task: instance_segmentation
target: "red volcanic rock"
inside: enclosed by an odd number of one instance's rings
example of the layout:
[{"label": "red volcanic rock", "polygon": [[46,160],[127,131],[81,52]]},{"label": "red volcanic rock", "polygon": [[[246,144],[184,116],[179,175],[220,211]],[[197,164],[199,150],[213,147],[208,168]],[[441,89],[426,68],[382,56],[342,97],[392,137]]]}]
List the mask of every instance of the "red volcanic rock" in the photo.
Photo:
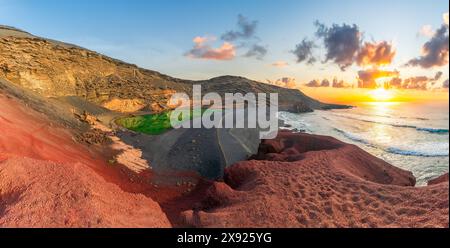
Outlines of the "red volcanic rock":
[{"label": "red volcanic rock", "polygon": [[51,121],[44,115],[29,108],[16,99],[2,95],[0,91],[0,227],[171,227],[169,221],[159,205],[149,197],[132,192],[128,181],[118,176],[116,171],[106,164],[106,160],[103,156],[84,146],[73,141],[71,133],[65,128]]},{"label": "red volcanic rock", "polygon": [[170,227],[169,221],[157,203],[141,194],[126,193],[113,183],[109,183],[87,166],[80,163],[74,164],[63,164],[36,160],[25,158],[10,158],[0,163],[0,227],[7,227]]},{"label": "red volcanic rock", "polygon": [[448,184],[449,180],[449,173],[447,173],[437,178],[433,179],[429,181],[428,180],[428,185],[433,185],[442,183],[447,182]]},{"label": "red volcanic rock", "polygon": [[319,155],[324,155],[323,152],[330,155],[327,161],[321,161],[340,170],[345,170],[346,173],[374,182],[382,184],[389,184],[405,186],[415,186],[415,179],[411,172],[406,171],[393,166],[388,163],[369,154],[356,146],[345,143],[331,137],[302,134],[292,134],[291,132],[281,131],[276,139],[264,141],[261,145],[258,154],[253,157],[254,159],[261,160],[281,161],[286,162],[303,160],[307,152]]},{"label": "red volcanic rock", "polygon": [[208,190],[204,199],[197,208],[183,212],[181,217],[187,225],[198,227],[449,227],[449,196],[449,182],[421,188],[414,188],[414,178],[410,173],[394,167],[374,157],[355,146],[349,145],[329,137],[281,132],[277,139],[263,142],[259,153],[252,160],[239,163],[227,168],[224,183],[217,182]]},{"label": "red volcanic rock", "polygon": [[100,157],[93,154],[85,147],[74,142],[71,133],[65,128],[51,121],[44,115],[35,111],[19,101],[1,94],[0,91],[0,127],[2,132],[0,136],[0,152],[17,156],[21,156],[57,162],[69,162],[73,163],[80,162],[87,164],[100,164]]}]

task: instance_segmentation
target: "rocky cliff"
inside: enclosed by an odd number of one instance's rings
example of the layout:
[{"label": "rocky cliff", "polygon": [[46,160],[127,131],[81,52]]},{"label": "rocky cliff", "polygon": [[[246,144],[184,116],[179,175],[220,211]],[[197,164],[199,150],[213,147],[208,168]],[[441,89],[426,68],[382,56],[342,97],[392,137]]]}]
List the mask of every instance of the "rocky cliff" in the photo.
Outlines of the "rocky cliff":
[{"label": "rocky cliff", "polygon": [[298,90],[287,89],[261,83],[240,77],[224,76],[202,81],[194,81],[178,79],[132,65],[77,46],[34,36],[26,32],[10,27],[0,26],[0,77],[23,87],[34,91],[44,96],[56,98],[70,96],[76,96],[109,109],[122,112],[135,112],[141,110],[160,111],[168,108],[167,103],[170,96],[176,92],[191,92],[193,84],[202,84],[204,92],[233,93],[279,93],[280,109],[296,112],[307,112],[316,109],[338,108],[343,106],[325,104],[308,97]]}]

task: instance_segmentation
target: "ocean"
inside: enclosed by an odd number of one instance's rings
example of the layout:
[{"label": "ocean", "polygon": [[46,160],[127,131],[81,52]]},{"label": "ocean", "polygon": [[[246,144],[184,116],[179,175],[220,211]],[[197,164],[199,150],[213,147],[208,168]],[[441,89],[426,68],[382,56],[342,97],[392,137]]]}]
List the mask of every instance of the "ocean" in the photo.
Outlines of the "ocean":
[{"label": "ocean", "polygon": [[296,114],[285,112],[280,112],[278,117],[291,126],[289,129],[305,130],[307,133],[332,136],[345,142],[357,145],[366,151],[390,163],[395,166],[412,172],[417,180],[417,186],[425,186],[428,180],[435,178],[449,171],[449,103],[406,103],[376,102],[373,103],[363,103],[352,109],[321,111],[316,111],[312,113]]}]

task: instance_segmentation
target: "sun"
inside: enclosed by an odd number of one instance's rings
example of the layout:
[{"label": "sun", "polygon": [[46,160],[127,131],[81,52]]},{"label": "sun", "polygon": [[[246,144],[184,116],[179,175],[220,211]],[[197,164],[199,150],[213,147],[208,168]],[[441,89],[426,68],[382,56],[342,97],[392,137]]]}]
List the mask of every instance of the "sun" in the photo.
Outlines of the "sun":
[{"label": "sun", "polygon": [[394,97],[394,95],[393,91],[385,89],[386,88],[379,88],[369,92],[370,97],[375,101],[382,102],[384,102],[392,100]]}]

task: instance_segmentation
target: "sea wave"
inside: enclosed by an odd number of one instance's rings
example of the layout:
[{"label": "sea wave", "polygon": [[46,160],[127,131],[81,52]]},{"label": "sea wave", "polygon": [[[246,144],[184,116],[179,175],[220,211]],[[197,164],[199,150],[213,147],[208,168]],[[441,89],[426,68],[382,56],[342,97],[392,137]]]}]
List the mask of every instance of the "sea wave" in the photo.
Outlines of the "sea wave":
[{"label": "sea wave", "polygon": [[284,123],[291,126],[292,127],[286,128],[283,129],[296,129],[305,130],[309,132],[311,132],[310,128],[311,124],[301,119],[298,115],[286,112],[278,112],[278,118],[284,121]]},{"label": "sea wave", "polygon": [[[390,119],[401,119],[414,120],[425,121],[429,121],[430,119],[423,117],[404,116],[393,115],[385,114],[364,113],[359,112],[353,112],[352,115],[355,115],[365,117],[378,117]],[[338,111],[331,111],[329,112],[340,113],[345,113],[345,112],[341,110],[336,110]]]},{"label": "sea wave", "polygon": [[380,149],[384,151],[389,153],[407,156],[430,157],[444,157],[449,155],[449,143],[445,142],[432,142],[421,144],[415,144],[414,147],[401,147],[389,146],[381,144],[376,143],[358,135],[338,128],[334,128],[335,131],[341,134],[348,139],[374,148]]},{"label": "sea wave", "polygon": [[415,128],[419,131],[424,131],[432,133],[436,133],[441,134],[449,133],[449,130],[447,129],[430,128],[423,128],[417,127]]},{"label": "sea wave", "polygon": [[368,123],[372,123],[376,124],[392,126],[393,127],[406,128],[415,129],[418,131],[431,133],[438,134],[447,134],[449,133],[449,129],[439,128],[421,127],[414,125],[400,124],[389,122],[374,120],[359,118],[346,115],[332,114],[335,116],[348,119],[360,121]]}]

